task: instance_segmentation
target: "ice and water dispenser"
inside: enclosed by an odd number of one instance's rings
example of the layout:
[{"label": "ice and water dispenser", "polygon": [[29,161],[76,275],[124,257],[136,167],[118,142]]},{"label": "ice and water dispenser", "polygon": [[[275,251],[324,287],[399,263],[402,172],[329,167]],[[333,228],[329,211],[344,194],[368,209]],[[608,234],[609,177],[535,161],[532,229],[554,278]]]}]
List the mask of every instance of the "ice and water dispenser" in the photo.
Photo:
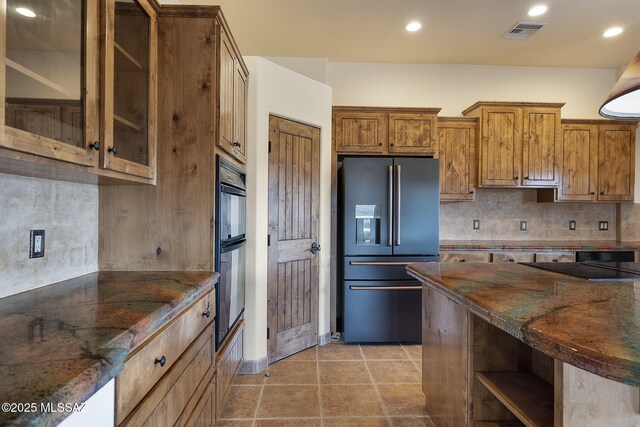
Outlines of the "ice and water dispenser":
[{"label": "ice and water dispenser", "polygon": [[380,205],[356,205],[355,209],[356,229],[356,245],[380,245]]}]

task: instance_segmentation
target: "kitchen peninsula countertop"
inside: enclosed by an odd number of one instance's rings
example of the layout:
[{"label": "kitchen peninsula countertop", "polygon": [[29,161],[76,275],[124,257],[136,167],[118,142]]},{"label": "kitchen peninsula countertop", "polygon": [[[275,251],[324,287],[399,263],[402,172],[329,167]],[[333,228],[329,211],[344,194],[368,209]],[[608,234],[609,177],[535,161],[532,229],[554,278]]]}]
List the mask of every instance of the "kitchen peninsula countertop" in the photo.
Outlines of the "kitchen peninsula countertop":
[{"label": "kitchen peninsula countertop", "polygon": [[[72,403],[84,402],[122,370],[124,361],[131,350],[152,335],[177,314],[212,288],[218,279],[218,274],[209,272],[97,272],[0,299],[0,395],[2,402],[45,404]],[[30,425],[55,424],[70,414],[58,413],[43,413],[38,411],[33,413],[0,412],[0,424]]]},{"label": "kitchen peninsula countertop", "polygon": [[589,281],[513,263],[446,263],[438,264],[418,263],[407,266],[409,273],[427,285],[445,294],[449,299],[466,307],[473,314],[485,320],[547,355],[595,374],[636,387],[640,386],[640,292],[640,282],[628,281]]},{"label": "kitchen peninsula countertop", "polygon": [[534,250],[547,251],[611,251],[634,250],[640,250],[640,241],[591,240],[498,240],[440,240],[440,250],[450,251],[461,250],[515,250],[530,251]]}]

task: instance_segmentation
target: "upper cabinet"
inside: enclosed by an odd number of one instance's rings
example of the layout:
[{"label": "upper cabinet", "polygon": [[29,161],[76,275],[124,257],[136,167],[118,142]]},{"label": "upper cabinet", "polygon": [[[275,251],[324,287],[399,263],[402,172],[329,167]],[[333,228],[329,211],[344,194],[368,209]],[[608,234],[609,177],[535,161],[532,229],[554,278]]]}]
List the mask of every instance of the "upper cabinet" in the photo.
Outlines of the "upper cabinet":
[{"label": "upper cabinet", "polygon": [[217,141],[217,145],[242,163],[246,163],[246,129],[247,79],[248,73],[240,56],[236,51],[225,29],[221,25],[219,47],[220,92],[219,101],[219,135]]},{"label": "upper cabinet", "polygon": [[562,129],[561,181],[556,194],[556,200],[565,201],[594,201],[617,202],[633,201],[634,195],[635,163],[635,135],[637,123],[630,121],[606,120],[562,120]]},{"label": "upper cabinet", "polygon": [[101,167],[146,178],[153,178],[155,171],[156,137],[156,67],[157,25],[156,12],[147,0],[108,0],[102,2],[104,6],[102,17],[103,63],[101,88],[102,106],[102,123],[100,151]]},{"label": "upper cabinet", "polygon": [[106,0],[100,1],[78,0],[27,2],[31,10],[24,15],[15,11],[18,6],[25,7],[25,3],[17,0],[7,0],[6,7],[1,8],[3,22],[6,27],[6,36],[0,43],[5,65],[1,72],[0,101],[4,101],[0,117],[2,121],[0,147],[7,149],[0,152],[2,171],[27,173],[36,176],[68,179],[83,182],[109,182],[113,179],[153,184],[155,172],[156,138],[156,3],[145,0]]},{"label": "upper cabinet", "polygon": [[17,13],[16,8],[25,6],[24,2],[16,0],[6,0],[6,10],[2,10],[6,36],[3,44],[0,38],[0,48],[4,57],[4,66],[0,72],[1,85],[0,93],[4,106],[2,120],[4,135],[0,140],[1,147],[84,166],[97,166],[99,157],[89,145],[98,140],[98,91],[99,35],[95,25],[99,12],[96,2],[79,0],[36,2],[27,3],[31,9],[24,14]]},{"label": "upper cabinet", "polygon": [[333,135],[335,151],[339,153],[384,154],[403,154],[433,156],[437,157],[438,153],[437,142],[437,115],[440,109],[426,108],[395,108],[373,107],[333,107]]},{"label": "upper cabinet", "polygon": [[479,167],[481,187],[555,187],[559,184],[560,128],[560,108],[565,104],[489,102],[478,102],[463,112],[465,116],[479,118],[480,134]]},{"label": "upper cabinet", "polygon": [[457,201],[474,200],[477,175],[477,120],[464,118],[438,118],[438,133],[440,168],[440,200]]}]

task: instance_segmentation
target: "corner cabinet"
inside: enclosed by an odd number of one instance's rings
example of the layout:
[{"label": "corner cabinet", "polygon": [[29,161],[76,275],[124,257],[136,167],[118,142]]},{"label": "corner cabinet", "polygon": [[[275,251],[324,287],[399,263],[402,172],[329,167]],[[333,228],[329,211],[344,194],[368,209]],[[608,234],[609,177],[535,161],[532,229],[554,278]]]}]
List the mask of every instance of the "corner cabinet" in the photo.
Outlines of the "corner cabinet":
[{"label": "corner cabinet", "polygon": [[157,15],[150,3],[145,0],[125,1],[103,0],[103,20],[101,28],[103,76],[101,81],[102,121],[100,152],[101,166],[108,169],[146,178],[153,178],[155,173],[156,125],[156,102],[157,90],[156,77]]},{"label": "corner cabinet", "polygon": [[603,120],[574,120],[568,119],[562,121],[562,147],[560,184],[556,193],[556,201],[587,201],[620,202],[633,201],[634,195],[635,165],[635,138],[637,122],[633,121]]},{"label": "corner cabinet", "polygon": [[437,115],[440,109],[434,108],[400,108],[378,107],[351,107],[333,106],[333,142],[335,151],[339,154],[377,154],[438,156],[438,150]]},{"label": "corner cabinet", "polygon": [[481,137],[479,155],[480,187],[555,187],[559,184],[560,130],[560,109],[565,104],[534,103],[486,102],[482,101],[471,106],[463,112],[464,117],[478,117]]},{"label": "corner cabinet", "polygon": [[439,146],[440,172],[440,200],[445,201],[466,201],[475,199],[475,188],[477,184],[477,120],[462,118],[438,118],[437,126]]},{"label": "corner cabinet", "polygon": [[63,2],[42,2],[37,5],[33,19],[16,13],[17,0],[7,0],[0,8],[1,16],[6,32],[0,40],[0,51],[5,63],[0,72],[0,100],[3,106],[0,110],[0,171],[39,177],[93,183],[121,181],[154,183],[155,170],[156,132],[156,3],[152,0],[103,0],[99,2],[86,0],[70,0]]},{"label": "corner cabinet", "polygon": [[217,145],[242,163],[246,163],[246,130],[247,80],[248,72],[240,56],[225,29],[221,26],[219,41],[219,68],[220,72],[219,89],[220,93],[219,102],[219,134],[217,140]]}]

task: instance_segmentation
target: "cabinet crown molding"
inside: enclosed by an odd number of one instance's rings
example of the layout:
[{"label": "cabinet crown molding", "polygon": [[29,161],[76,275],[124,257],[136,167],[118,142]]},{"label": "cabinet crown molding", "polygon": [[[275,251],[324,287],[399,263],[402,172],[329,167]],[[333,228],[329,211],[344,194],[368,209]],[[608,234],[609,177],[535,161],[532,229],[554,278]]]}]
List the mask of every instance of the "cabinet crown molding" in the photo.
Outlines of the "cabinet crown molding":
[{"label": "cabinet crown molding", "polygon": [[548,108],[562,108],[566,103],[556,103],[534,102],[519,102],[497,101],[478,101],[463,111],[462,114],[465,115],[478,108],[483,107],[502,107],[509,106],[507,107]]}]

